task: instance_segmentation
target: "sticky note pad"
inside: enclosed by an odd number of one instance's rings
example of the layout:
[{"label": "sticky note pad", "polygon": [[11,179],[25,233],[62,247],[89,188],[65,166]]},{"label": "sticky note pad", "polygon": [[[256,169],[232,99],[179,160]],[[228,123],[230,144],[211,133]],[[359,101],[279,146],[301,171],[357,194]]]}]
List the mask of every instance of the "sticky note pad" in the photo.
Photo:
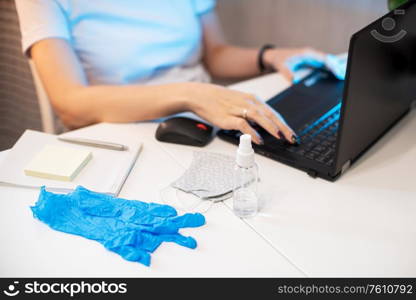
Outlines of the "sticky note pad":
[{"label": "sticky note pad", "polygon": [[87,164],[92,159],[92,153],[86,150],[68,147],[53,145],[46,145],[31,161],[24,170],[24,172],[27,176],[31,176],[55,180],[66,181],[72,181]]}]

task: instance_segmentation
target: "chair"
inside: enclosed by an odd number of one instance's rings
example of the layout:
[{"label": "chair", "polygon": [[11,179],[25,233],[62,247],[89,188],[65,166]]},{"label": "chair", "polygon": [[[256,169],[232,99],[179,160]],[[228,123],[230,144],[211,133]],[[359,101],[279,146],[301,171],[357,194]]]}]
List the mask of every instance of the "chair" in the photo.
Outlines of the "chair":
[{"label": "chair", "polygon": [[41,81],[37,72],[35,65],[32,60],[29,60],[29,64],[33,77],[37,93],[37,95],[40,111],[42,122],[42,127],[44,132],[54,134],[59,133],[58,126],[57,124],[59,121],[55,113],[54,112],[49,99]]},{"label": "chair", "polygon": [[37,99],[36,90],[33,81],[29,65],[21,50],[21,38],[16,10],[14,1],[6,0],[0,0],[0,100],[0,151],[11,147],[26,129],[42,130],[41,116]]},{"label": "chair", "polygon": [[14,1],[10,0],[0,0],[0,40],[0,151],[12,147],[17,140],[26,129],[32,129],[54,134],[63,132],[65,129],[53,110],[49,100],[37,73],[33,62],[29,60],[22,54],[21,45],[21,37],[18,18]]}]

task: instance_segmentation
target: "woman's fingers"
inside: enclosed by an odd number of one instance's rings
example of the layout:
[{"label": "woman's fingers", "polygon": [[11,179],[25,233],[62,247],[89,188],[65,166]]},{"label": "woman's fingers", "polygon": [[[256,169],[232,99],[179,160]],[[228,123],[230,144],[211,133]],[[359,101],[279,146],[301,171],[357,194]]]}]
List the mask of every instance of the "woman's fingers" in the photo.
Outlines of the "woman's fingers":
[{"label": "woman's fingers", "polygon": [[[252,100],[258,108],[262,113],[267,120],[272,123],[275,128],[277,128],[277,130],[275,130],[275,134],[271,134],[274,136],[280,139],[279,135],[278,131],[279,131],[283,134],[287,141],[292,142],[293,138],[295,135],[294,131],[290,128],[278,112],[276,112],[270,107],[266,104],[256,98]],[[263,127],[263,126],[260,122],[259,125]]]},{"label": "woman's fingers", "polygon": [[268,52],[266,56],[268,63],[274,66],[276,70],[278,70],[288,81],[292,82],[294,77],[293,71],[289,65],[288,66],[288,61],[292,58],[298,56],[304,56],[317,61],[322,62],[325,60],[325,53],[319,51],[312,48],[276,48],[278,49],[273,49]]},{"label": "woman's fingers", "polygon": [[262,138],[258,133],[257,131],[253,129],[245,119],[237,117],[232,117],[231,121],[233,129],[241,131],[242,133],[251,135],[253,142],[259,145],[265,144]]},{"label": "woman's fingers", "polygon": [[290,127],[279,113],[274,111],[271,111],[271,109],[266,109],[268,110],[267,115],[270,119],[272,119],[274,123],[278,126],[281,133],[283,134],[287,141],[293,143],[293,138],[297,136],[296,135],[294,131]]},{"label": "woman's fingers", "polygon": [[255,122],[256,123],[264,129],[270,134],[275,137],[275,138],[280,139],[279,132],[279,127],[269,118],[261,111],[255,106],[254,105],[252,109],[248,110],[247,114],[247,118],[251,121]]},{"label": "woman's fingers", "polygon": [[197,109],[192,110],[203,118],[221,128],[231,130],[238,130],[246,134],[250,134],[254,143],[259,144],[263,144],[263,139],[259,134],[249,123],[250,120],[256,123],[277,139],[281,138],[282,133],[288,141],[292,141],[293,132],[279,115],[276,115],[272,109],[257,99],[254,95],[209,85],[212,92],[210,96],[204,99],[208,100],[201,103],[204,105],[199,105]]},{"label": "woman's fingers", "polygon": [[277,68],[281,74],[285,79],[291,83],[292,81],[293,83],[294,75],[292,71],[287,64],[287,63],[288,62],[284,61],[280,63],[278,63],[278,68]]},{"label": "woman's fingers", "polygon": [[235,107],[233,110],[232,115],[239,117],[246,120],[252,121],[256,123],[263,128],[273,136],[280,139],[279,133],[279,129],[275,123],[270,119],[264,115],[263,111],[261,111],[257,105],[253,103],[250,103],[243,107],[245,108]]}]

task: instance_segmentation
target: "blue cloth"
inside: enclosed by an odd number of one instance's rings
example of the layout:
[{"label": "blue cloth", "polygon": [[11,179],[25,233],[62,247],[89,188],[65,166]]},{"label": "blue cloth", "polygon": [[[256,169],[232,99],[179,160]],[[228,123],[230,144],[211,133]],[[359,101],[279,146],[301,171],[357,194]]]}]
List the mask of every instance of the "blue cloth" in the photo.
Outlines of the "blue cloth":
[{"label": "blue cloth", "polygon": [[329,70],[338,80],[345,80],[346,75],[347,63],[347,55],[343,55],[339,56],[330,54],[328,54],[323,57],[319,57],[315,55],[310,55],[307,54],[303,55],[298,55],[291,58],[286,62],[287,65],[290,70],[295,73],[295,82],[298,81],[296,74],[297,71],[304,69],[315,69],[319,68]]},{"label": "blue cloth", "polygon": [[175,67],[199,64],[201,58],[202,32],[200,21],[200,16],[213,10],[216,4],[216,0],[87,0],[17,0],[16,4],[19,13],[22,36],[22,45],[25,52],[35,43],[46,38],[61,38],[70,42],[77,54],[91,84],[116,84],[143,83]]},{"label": "blue cloth", "polygon": [[205,217],[200,214],[185,214],[179,217],[176,210],[172,206],[122,199],[90,191],[82,187],[78,187],[74,192],[67,194],[57,194],[46,191],[42,186],[37,203],[31,208],[35,217],[55,230],[81,236],[101,243],[109,250],[117,253],[127,260],[141,263],[149,267],[151,259],[150,255],[164,242],[174,242],[182,246],[193,249],[198,245],[192,237],[186,237],[178,233],[180,228],[201,226],[205,224]]}]

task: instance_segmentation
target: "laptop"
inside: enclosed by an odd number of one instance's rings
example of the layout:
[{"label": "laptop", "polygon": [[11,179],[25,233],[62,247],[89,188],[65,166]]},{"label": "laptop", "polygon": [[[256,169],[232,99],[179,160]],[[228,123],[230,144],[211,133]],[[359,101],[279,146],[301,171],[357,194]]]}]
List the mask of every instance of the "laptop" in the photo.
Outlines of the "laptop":
[{"label": "laptop", "polygon": [[[409,112],[416,96],[416,1],[410,1],[354,34],[350,41],[346,80],[341,82],[331,73],[323,69],[317,69],[301,81],[267,101],[268,105],[279,112],[299,137],[299,145],[292,145],[277,139],[258,126],[253,125],[264,139],[264,146],[254,145],[255,152],[303,171],[315,178],[319,177],[333,182],[343,174],[373,145]],[[217,136],[236,145],[242,132],[232,130],[220,130]]]}]

